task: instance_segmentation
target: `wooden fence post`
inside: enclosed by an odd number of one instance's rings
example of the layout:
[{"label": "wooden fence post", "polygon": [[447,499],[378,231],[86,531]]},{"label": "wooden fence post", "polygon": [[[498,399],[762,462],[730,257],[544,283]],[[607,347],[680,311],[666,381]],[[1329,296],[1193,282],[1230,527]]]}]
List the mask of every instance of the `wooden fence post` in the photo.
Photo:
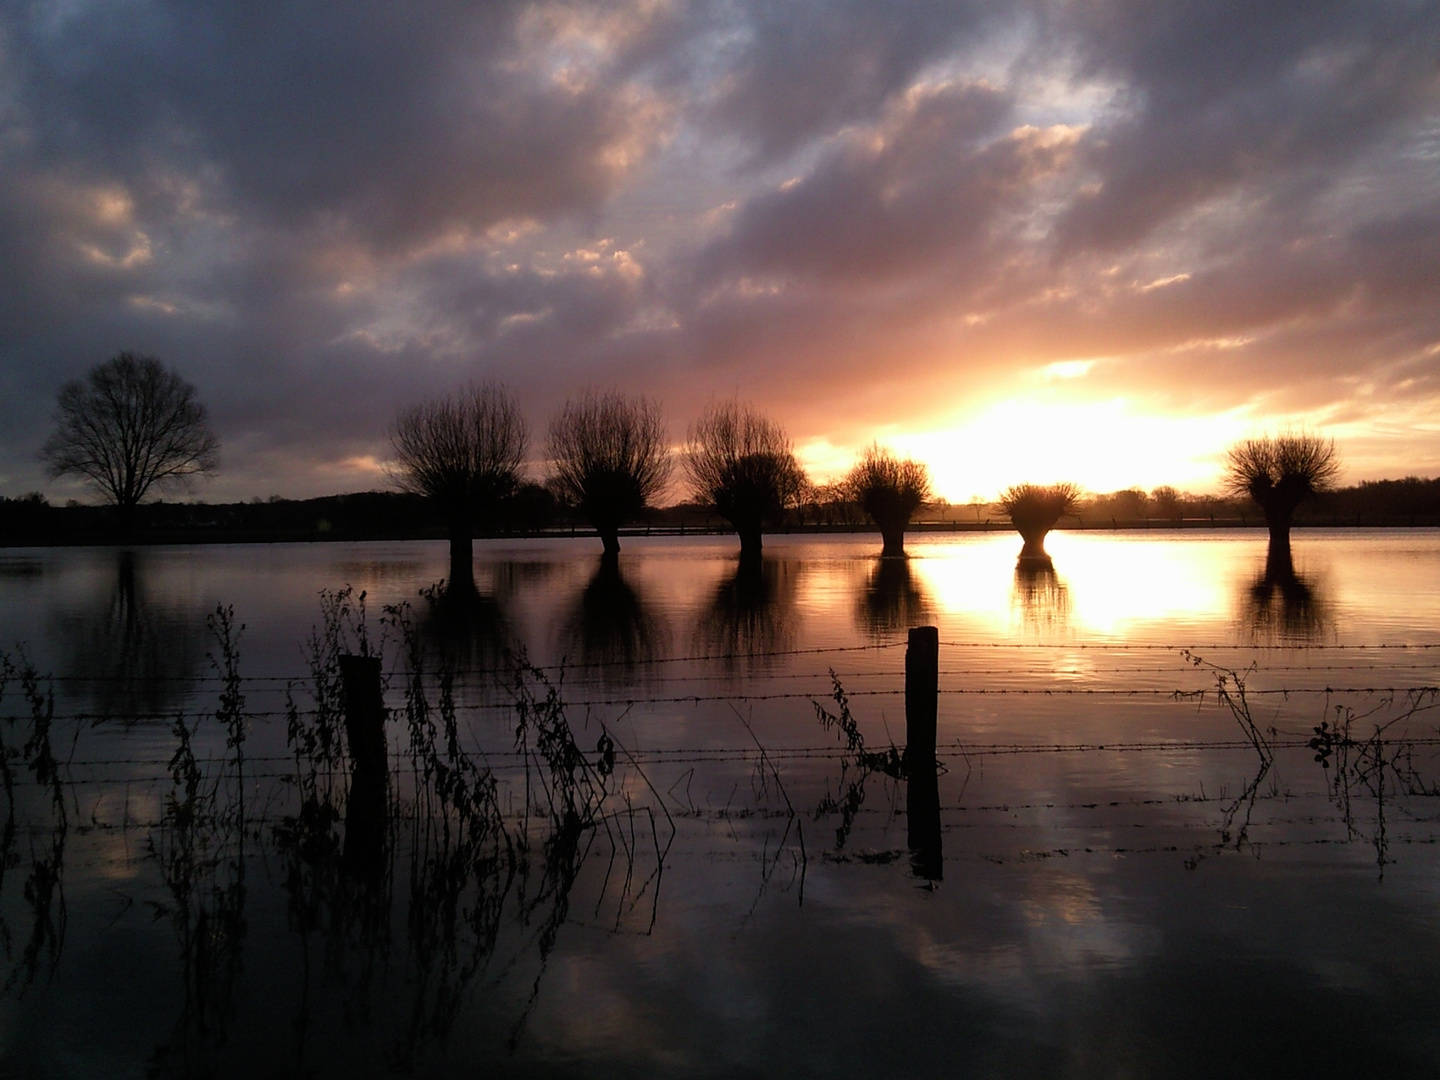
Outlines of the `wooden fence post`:
[{"label": "wooden fence post", "polygon": [[943,864],[936,753],[938,706],[938,627],[926,626],[909,630],[906,657],[905,697],[907,742],[905,756],[907,783],[907,829],[913,873],[929,881],[941,881]]},{"label": "wooden fence post", "polygon": [[351,767],[351,780],[346,807],[346,834],[342,859],[347,869],[363,874],[376,873],[383,864],[387,819],[388,760],[384,727],[385,717],[381,681],[381,663],[378,657],[343,655],[339,659],[344,701],[346,731]]},{"label": "wooden fence post", "polygon": [[920,761],[933,761],[935,754],[938,701],[938,628],[933,626],[910,628],[905,658],[905,701],[907,757],[918,757]]}]

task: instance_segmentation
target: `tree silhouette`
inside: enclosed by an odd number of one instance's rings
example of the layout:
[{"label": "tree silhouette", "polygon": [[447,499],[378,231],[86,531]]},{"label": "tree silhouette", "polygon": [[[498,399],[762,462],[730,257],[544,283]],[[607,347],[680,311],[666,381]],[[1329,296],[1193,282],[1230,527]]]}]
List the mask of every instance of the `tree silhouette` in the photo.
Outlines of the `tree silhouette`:
[{"label": "tree silhouette", "polygon": [[806,478],[792,452],[791,444],[780,425],[748,405],[732,400],[711,404],[687,433],[684,463],[696,498],[729,522],[739,535],[742,558],[759,557],[763,524],[778,520],[786,509],[796,503],[807,486]]},{"label": "tree silhouette", "polygon": [[547,452],[552,464],[551,486],[559,496],[580,511],[599,533],[606,553],[619,553],[618,528],[638,515],[663,489],[671,469],[659,404],[644,396],[628,398],[613,389],[601,395],[589,390],[581,398],[568,400],[549,426]]},{"label": "tree silhouette", "polygon": [[1225,484],[1233,494],[1250,496],[1262,509],[1269,532],[1269,553],[1266,559],[1282,571],[1290,559],[1289,538],[1295,512],[1302,503],[1332,488],[1341,468],[1334,442],[1309,433],[1301,432],[1245,439],[1228,450]]},{"label": "tree silhouette", "polygon": [[215,471],[218,466],[218,441],[207,425],[207,412],[194,387],[153,357],[124,352],[92,368],[83,378],[66,383],[59,391],[55,415],[56,429],[41,447],[40,456],[52,478],[74,473],[90,481],[118,510],[122,539],[129,539],[136,505],[154,488],[186,483],[193,477]]},{"label": "tree silhouette", "polygon": [[502,385],[489,383],[469,385],[460,392],[423,402],[399,413],[390,433],[395,454],[394,475],[402,489],[429,497],[446,520],[450,541],[451,586],[474,588],[473,537],[476,524],[492,518],[501,502],[518,488],[528,442],[528,431],[515,400]]},{"label": "tree silhouette", "polygon": [[899,460],[889,451],[873,443],[846,477],[845,486],[852,498],[880,529],[883,541],[882,556],[903,556],[904,531],[912,518],[929,497],[931,489],[928,471],[924,465],[909,459]]},{"label": "tree silhouette", "polygon": [[1061,483],[1047,486],[1028,484],[1011,486],[1001,496],[1000,503],[1023,538],[1024,542],[1020,556],[1020,562],[1041,566],[1050,564],[1050,559],[1044,548],[1045,537],[1064,515],[1075,513],[1080,493],[1078,486],[1070,483]]}]

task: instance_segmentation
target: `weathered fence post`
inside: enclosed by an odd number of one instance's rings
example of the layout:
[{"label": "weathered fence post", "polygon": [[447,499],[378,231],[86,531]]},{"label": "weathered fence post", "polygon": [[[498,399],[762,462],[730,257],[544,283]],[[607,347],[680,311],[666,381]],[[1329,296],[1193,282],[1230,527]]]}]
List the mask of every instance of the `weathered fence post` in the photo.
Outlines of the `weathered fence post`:
[{"label": "weathered fence post", "polygon": [[383,863],[387,818],[388,763],[384,728],[385,716],[381,683],[381,663],[378,657],[343,655],[339,659],[344,701],[346,730],[351,766],[351,778],[346,811],[346,831],[343,859],[347,869],[366,874],[376,872]]},{"label": "weathered fence post", "polygon": [[936,755],[938,704],[938,627],[926,626],[909,629],[906,655],[905,700],[907,742],[905,756],[907,783],[907,824],[913,871],[918,876],[931,881],[941,880],[943,864]]}]

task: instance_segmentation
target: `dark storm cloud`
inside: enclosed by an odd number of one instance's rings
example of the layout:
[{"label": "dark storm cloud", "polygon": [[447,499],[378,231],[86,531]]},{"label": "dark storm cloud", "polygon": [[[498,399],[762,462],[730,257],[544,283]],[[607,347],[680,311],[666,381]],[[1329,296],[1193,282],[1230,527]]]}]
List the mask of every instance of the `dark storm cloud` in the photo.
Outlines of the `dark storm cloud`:
[{"label": "dark storm cloud", "polygon": [[897,106],[898,116],[859,133],[824,158],[806,177],[750,201],[739,215],[730,235],[709,254],[724,270],[878,286],[891,277],[922,274],[974,247],[1007,198],[1045,167],[1054,147],[1036,147],[1023,138],[992,141],[1003,121],[1012,114],[1012,102],[1003,94],[982,85],[943,89]]},{"label": "dark storm cloud", "polygon": [[731,132],[761,160],[772,161],[847,124],[874,120],[892,96],[905,90],[926,66],[948,58],[956,48],[978,40],[999,6],[993,3],[928,0],[879,4],[864,0],[803,0],[794,3],[749,5],[731,33],[733,61],[717,79],[709,118]]},{"label": "dark storm cloud", "polygon": [[11,20],[10,49],[25,56],[21,107],[38,120],[34,150],[39,161],[157,186],[171,170],[200,171],[229,208],[263,224],[342,228],[378,245],[405,244],[454,223],[479,229],[510,215],[545,215],[593,204],[607,192],[616,172],[601,159],[635,123],[627,102],[609,86],[574,93],[550,81],[544,63],[519,64],[527,45],[516,3],[427,5],[424,12],[384,3],[349,6],[343,14],[326,4],[250,3],[242,5],[98,5],[73,18]]},{"label": "dark storm cloud", "polygon": [[124,347],[173,361],[209,401],[227,451],[223,491],[244,494],[370,486],[395,406],[475,378],[502,377],[520,392],[535,425],[576,386],[617,384],[663,395],[677,431],[710,394],[741,391],[787,419],[797,437],[862,441],[876,425],[925,421],[980,391],[996,394],[1055,360],[1096,359],[1076,393],[1141,395],[1160,408],[1308,413],[1371,422],[1393,404],[1440,393],[1440,18],[1422,3],[906,3],[515,3],[484,4],[0,4],[0,419],[0,489],[11,495],[41,482],[34,458],[58,384]]},{"label": "dark storm cloud", "polygon": [[1099,180],[1098,188],[1079,197],[1061,221],[1062,245],[1114,249],[1140,241],[1153,228],[1209,199],[1242,189],[1283,209],[1289,202],[1312,198],[1329,187],[1338,171],[1375,146],[1388,126],[1434,110],[1438,49],[1432,7],[1408,3],[1298,2],[1240,5],[1214,0],[1198,3],[1137,3],[1121,0],[1057,8],[1056,48],[1074,54],[1078,74],[1113,81],[1124,87],[1125,115],[1095,133],[1080,164]]}]

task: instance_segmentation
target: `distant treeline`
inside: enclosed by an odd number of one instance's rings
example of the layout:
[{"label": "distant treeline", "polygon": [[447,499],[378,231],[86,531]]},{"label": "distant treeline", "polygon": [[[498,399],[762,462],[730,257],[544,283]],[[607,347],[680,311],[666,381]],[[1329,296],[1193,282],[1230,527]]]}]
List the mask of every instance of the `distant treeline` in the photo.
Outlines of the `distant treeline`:
[{"label": "distant treeline", "polygon": [[[430,501],[418,495],[394,492],[367,492],[299,500],[275,498],[240,503],[156,502],[139,507],[134,540],[145,544],[267,542],[387,539],[441,539],[447,536],[445,523]],[[1086,498],[1076,518],[1062,523],[1061,528],[1255,526],[1264,525],[1257,507],[1242,498],[1191,495],[1163,487],[1147,493],[1134,488]],[[1440,526],[1440,479],[1411,478],[1373,481],[1334,491],[1298,511],[1298,526]],[[55,507],[37,492],[13,499],[0,497],[0,546],[28,546],[114,543],[118,525],[114,507],[72,504]],[[525,535],[589,530],[583,519],[542,486],[529,483],[510,499],[485,535]],[[802,504],[790,512],[789,528],[820,531],[871,528],[861,511],[834,487],[817,487]],[[922,510],[913,528],[992,528],[1008,524],[1004,512],[996,502],[947,503],[941,499]],[[723,521],[701,506],[683,504],[644,512],[631,531],[728,531]]]},{"label": "distant treeline", "polygon": [[[151,502],[137,507],[132,540],[141,544],[227,543],[404,539],[442,539],[448,535],[445,522],[431,500],[416,494],[396,492],[366,492],[298,500],[272,498],[241,503]],[[113,506],[50,505],[41,495],[34,493],[15,499],[0,498],[0,546],[86,545],[115,543],[119,528],[118,514]],[[523,535],[588,528],[583,521],[542,486],[530,484],[506,502],[490,527],[478,535]],[[700,531],[721,526],[720,520],[699,507],[683,506],[647,512],[638,526],[642,531],[647,524]]]},{"label": "distant treeline", "polygon": [[[1369,481],[1322,494],[1314,502],[1303,503],[1295,515],[1296,526],[1440,526],[1440,479],[1409,477],[1398,480]],[[1148,493],[1133,489],[1088,498],[1079,512],[1085,526],[1102,526],[1108,519],[1118,523],[1200,522],[1209,519],[1232,522],[1237,518],[1248,524],[1264,523],[1258,507],[1250,499],[1225,496],[1193,496],[1165,486]]]}]

